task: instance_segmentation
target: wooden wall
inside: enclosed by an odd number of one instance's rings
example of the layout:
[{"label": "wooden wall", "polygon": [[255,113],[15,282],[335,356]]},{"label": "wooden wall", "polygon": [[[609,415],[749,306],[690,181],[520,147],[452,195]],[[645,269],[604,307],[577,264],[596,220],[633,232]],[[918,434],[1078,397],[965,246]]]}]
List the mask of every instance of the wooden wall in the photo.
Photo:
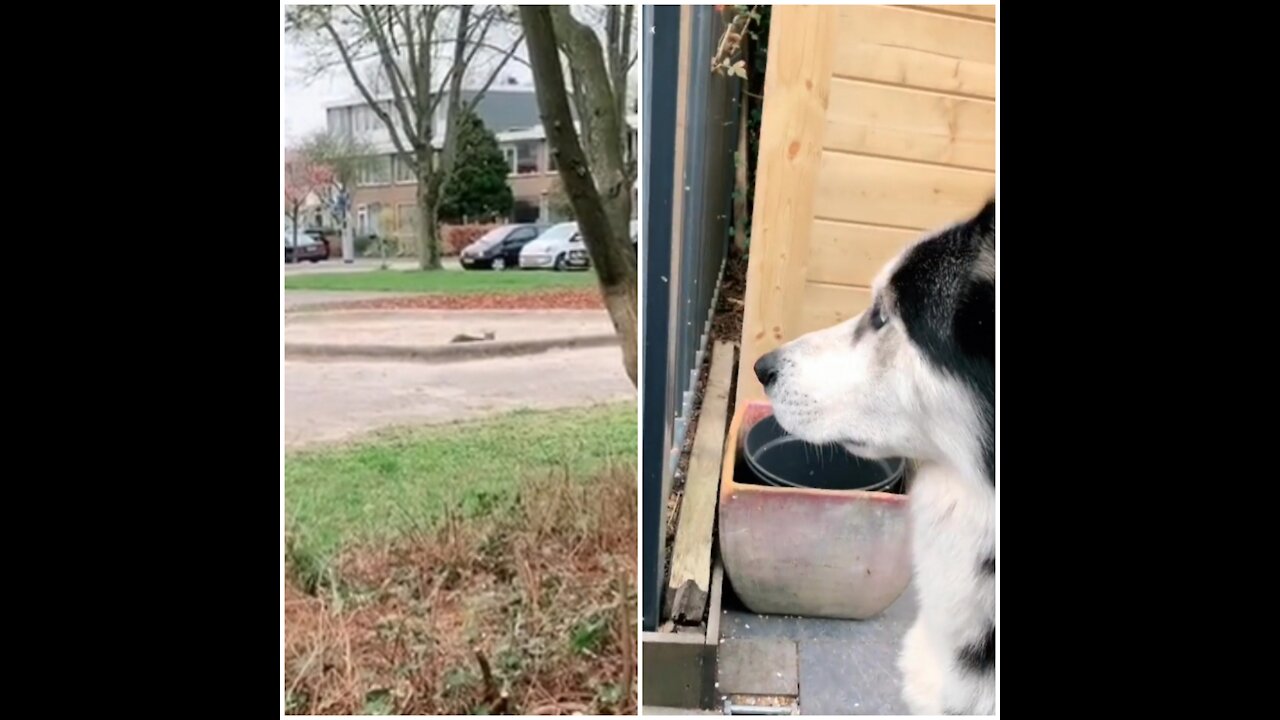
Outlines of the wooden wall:
[{"label": "wooden wall", "polygon": [[756,198],[750,252],[738,393],[739,400],[764,397],[750,367],[760,355],[802,334],[853,317],[870,305],[869,286],[881,266],[921,233],[961,219],[979,209],[995,188],[995,7],[987,5],[948,6],[776,6],[773,11]]}]

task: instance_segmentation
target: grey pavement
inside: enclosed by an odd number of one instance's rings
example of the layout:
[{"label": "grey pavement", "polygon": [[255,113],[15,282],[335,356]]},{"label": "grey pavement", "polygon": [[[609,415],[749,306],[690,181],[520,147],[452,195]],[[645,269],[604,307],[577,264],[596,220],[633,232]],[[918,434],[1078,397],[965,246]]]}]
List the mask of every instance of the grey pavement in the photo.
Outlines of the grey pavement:
[{"label": "grey pavement", "polygon": [[[880,615],[865,621],[758,615],[736,605],[724,611],[721,623],[721,654],[736,642],[769,641],[746,654],[772,671],[776,682],[789,681],[791,673],[798,671],[799,703],[800,713],[809,715],[909,715],[901,696],[901,678],[897,663],[903,637],[916,617],[915,590],[909,588],[896,602]],[[741,685],[737,677],[727,679],[721,666],[721,684]],[[727,669],[732,673],[737,666],[731,664]],[[794,651],[781,646],[794,645]],[[755,657],[767,651],[768,657]]]},{"label": "grey pavement", "polygon": [[624,372],[620,348],[594,348],[577,350],[553,350],[541,354],[440,365],[418,363],[364,362],[285,362],[285,442],[288,449],[345,440],[385,427],[445,423],[522,409],[547,409],[634,400],[636,392]]}]

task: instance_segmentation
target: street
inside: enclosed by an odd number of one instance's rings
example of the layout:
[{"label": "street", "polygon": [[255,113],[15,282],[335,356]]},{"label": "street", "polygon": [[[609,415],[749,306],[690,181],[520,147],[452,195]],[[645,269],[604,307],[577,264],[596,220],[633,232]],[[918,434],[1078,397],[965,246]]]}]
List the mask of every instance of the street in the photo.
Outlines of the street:
[{"label": "street", "polygon": [[631,400],[637,396],[622,367],[620,349],[594,348],[448,364],[368,362],[285,362],[285,440],[287,449],[347,439],[383,427],[420,424],[444,423],[526,408],[543,409]]}]

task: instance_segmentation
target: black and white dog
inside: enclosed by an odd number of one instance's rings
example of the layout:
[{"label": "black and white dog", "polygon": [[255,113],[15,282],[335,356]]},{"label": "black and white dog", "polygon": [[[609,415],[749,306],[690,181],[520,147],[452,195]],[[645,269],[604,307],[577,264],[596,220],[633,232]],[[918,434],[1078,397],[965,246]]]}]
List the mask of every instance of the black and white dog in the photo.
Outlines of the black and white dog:
[{"label": "black and white dog", "polygon": [[789,432],[811,443],[839,443],[856,455],[871,458],[908,457],[918,466],[910,492],[914,578],[919,600],[919,617],[906,636],[900,660],[906,701],[913,714],[993,714],[995,705],[995,289],[996,227],[994,198],[975,217],[916,242],[888,264],[874,281],[872,306],[855,319],[803,336],[758,359],[753,369],[770,397],[778,422]]}]

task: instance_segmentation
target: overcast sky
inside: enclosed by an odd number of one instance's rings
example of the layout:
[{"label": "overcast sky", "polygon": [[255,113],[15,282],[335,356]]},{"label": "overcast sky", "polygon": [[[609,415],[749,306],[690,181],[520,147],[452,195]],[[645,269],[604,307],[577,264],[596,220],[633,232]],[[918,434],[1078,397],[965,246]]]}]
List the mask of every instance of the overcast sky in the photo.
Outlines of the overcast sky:
[{"label": "overcast sky", "polygon": [[[316,131],[325,128],[326,123],[324,107],[326,103],[358,98],[358,91],[344,67],[335,68],[314,79],[307,77],[310,55],[306,48],[300,46],[290,34],[285,34],[283,67],[284,79],[284,119],[286,142],[291,144]],[[507,63],[495,85],[507,77],[514,77],[521,85],[532,86],[532,74],[527,66],[514,60]],[[629,84],[634,85],[638,77],[639,62],[633,66]],[[638,46],[640,39],[639,20],[637,16],[634,48]],[[494,58],[491,53],[488,58],[477,57],[477,63],[486,64]],[[520,58],[527,57],[522,46],[515,55]],[[574,15],[582,17],[581,7],[576,5]],[[492,39],[501,43],[501,36]]]},{"label": "overcast sky", "polygon": [[[296,43],[289,33],[284,36],[284,116],[286,140],[290,142],[300,139],[313,132],[324,128],[326,124],[324,107],[326,103],[357,98],[359,94],[346,69],[342,67],[333,69],[312,80],[307,75],[309,56],[307,50]],[[500,78],[513,77],[521,84],[532,86],[532,76],[530,70],[519,62],[512,61],[507,63]],[[524,58],[523,47],[516,54]]]}]

